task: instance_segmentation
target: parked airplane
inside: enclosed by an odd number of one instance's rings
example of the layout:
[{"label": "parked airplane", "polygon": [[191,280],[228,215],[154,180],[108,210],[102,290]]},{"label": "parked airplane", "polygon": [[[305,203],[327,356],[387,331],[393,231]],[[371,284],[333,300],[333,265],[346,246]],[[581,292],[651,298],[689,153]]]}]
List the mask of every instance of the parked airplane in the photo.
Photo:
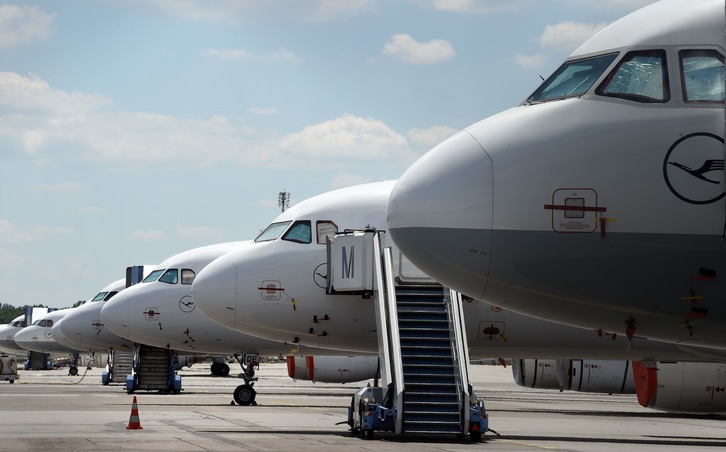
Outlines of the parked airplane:
[{"label": "parked airplane", "polygon": [[[371,353],[378,349],[373,303],[369,295],[327,295],[326,239],[341,230],[362,225],[371,228],[383,226],[385,221],[384,207],[394,182],[384,182],[337,190],[309,199],[289,209],[275,219],[250,246],[229,253],[215,260],[198,273],[192,286],[192,295],[198,308],[214,320],[228,327],[270,339],[319,347]],[[699,360],[696,356],[668,344],[638,339],[629,350],[625,335],[615,335],[565,326],[527,317],[480,302],[470,300],[464,303],[464,308],[470,356],[474,359],[496,357],[519,358],[573,358],[636,360]],[[404,279],[423,278],[399,256],[397,264]],[[726,401],[719,398],[717,408],[709,404],[707,411],[721,411],[726,409]],[[696,378],[683,384],[700,386],[709,382]],[[683,386],[671,385],[666,391],[680,391]]]},{"label": "parked airplane", "polygon": [[26,314],[14,318],[9,324],[0,327],[0,351],[4,351],[10,353],[16,353],[19,351],[28,351],[16,344],[14,338],[15,334],[23,328],[27,326],[26,321]]},{"label": "parked airplane", "polygon": [[614,23],[583,44],[523,104],[474,124],[435,147],[407,170],[394,188],[388,207],[388,227],[393,241],[413,263],[442,283],[475,298],[541,318],[622,335],[668,341],[700,355],[724,359],[726,344],[726,306],[719,302],[726,291],[726,263],[724,201],[724,39],[726,24],[723,0],[663,1],[645,7]]},{"label": "parked airplane", "polygon": [[100,313],[101,309],[105,303],[125,288],[127,279],[123,278],[109,284],[96,294],[91,300],[67,313],[61,321],[51,327],[52,336],[63,345],[85,352],[105,352],[111,349],[122,351],[132,351],[136,348],[136,344],[113,333],[109,329],[104,327]]},{"label": "parked airplane", "polygon": [[[340,355],[341,353],[328,350],[314,349],[303,345],[262,339],[224,327],[210,319],[198,310],[191,295],[192,283],[196,276],[208,263],[230,251],[242,249],[250,245],[250,241],[223,243],[195,248],[167,258],[140,283],[125,289],[103,305],[99,316],[105,328],[128,340],[158,347],[172,349],[181,353],[200,353],[222,355],[235,355],[242,366],[246,383],[235,390],[234,397],[238,404],[248,404],[254,402],[255,392],[250,382],[254,380],[254,370],[262,356],[273,356],[284,355],[304,357],[310,355]],[[370,359],[356,359],[351,362],[344,362],[346,358],[329,359],[328,357],[316,356],[317,366],[309,366],[310,360],[289,360],[291,378],[321,381],[359,381],[363,375],[367,378],[373,378],[377,367],[371,365]],[[225,362],[215,362],[212,367],[212,373],[224,375],[229,374],[229,368]],[[89,323],[90,317],[85,316],[85,323]],[[343,372],[335,372],[343,368],[348,369]]]}]

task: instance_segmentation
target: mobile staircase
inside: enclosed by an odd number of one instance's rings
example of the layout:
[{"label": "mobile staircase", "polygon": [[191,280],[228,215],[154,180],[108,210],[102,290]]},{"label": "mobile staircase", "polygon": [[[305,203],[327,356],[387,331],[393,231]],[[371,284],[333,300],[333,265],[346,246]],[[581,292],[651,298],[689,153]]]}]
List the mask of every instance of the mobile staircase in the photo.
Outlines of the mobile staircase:
[{"label": "mobile staircase", "polygon": [[175,367],[175,356],[173,350],[143,345],[139,345],[134,356],[134,362],[132,372],[126,376],[126,392],[130,394],[138,390],[156,390],[178,394],[181,390],[181,377],[176,372]]},{"label": "mobile staircase", "polygon": [[[359,292],[366,296],[374,292],[382,386],[361,388],[353,397],[348,415],[348,423],[353,433],[370,439],[375,431],[391,431],[397,434],[451,435],[468,436],[475,442],[480,440],[488,427],[488,420],[483,403],[474,396],[469,383],[469,361],[460,295],[428,279],[407,283],[395,273],[391,247],[383,248],[384,233],[380,231],[357,231],[336,236],[329,244],[328,256],[330,281],[328,293]],[[357,281],[356,266],[364,268],[359,272],[362,281]],[[342,268],[337,268],[336,262],[342,262]]]},{"label": "mobile staircase", "polygon": [[132,374],[135,352],[119,351],[111,349],[109,353],[108,358],[108,365],[107,370],[102,373],[102,384],[107,385],[110,383],[121,383],[126,384],[127,375]]}]

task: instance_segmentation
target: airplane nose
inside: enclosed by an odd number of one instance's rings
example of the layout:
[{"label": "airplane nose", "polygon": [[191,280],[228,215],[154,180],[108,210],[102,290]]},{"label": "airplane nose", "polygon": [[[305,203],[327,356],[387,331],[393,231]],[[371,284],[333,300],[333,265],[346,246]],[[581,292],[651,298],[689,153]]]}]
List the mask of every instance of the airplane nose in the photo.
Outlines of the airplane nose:
[{"label": "airplane nose", "polygon": [[122,291],[104,304],[101,310],[101,319],[103,326],[115,334],[123,338],[129,338],[130,308],[130,303],[126,302],[126,297]]},{"label": "airplane nose", "polygon": [[237,269],[233,261],[228,256],[223,255],[204,267],[195,278],[192,287],[192,297],[196,306],[208,317],[221,325],[232,328],[235,324],[236,312],[237,284]]},{"label": "airplane nose", "polygon": [[82,326],[81,321],[83,317],[78,309],[65,315],[61,322],[58,323],[52,327],[52,333],[55,338],[57,335],[57,330],[59,329],[61,334],[70,340],[74,340],[80,342],[82,341],[82,332],[81,328]]},{"label": "airplane nose", "polygon": [[411,166],[396,183],[389,199],[387,217],[389,232],[394,242],[407,258],[428,275],[445,285],[475,298],[482,298],[485,291],[490,260],[493,217],[493,165],[491,159],[479,142],[466,131],[462,131],[435,147]]}]

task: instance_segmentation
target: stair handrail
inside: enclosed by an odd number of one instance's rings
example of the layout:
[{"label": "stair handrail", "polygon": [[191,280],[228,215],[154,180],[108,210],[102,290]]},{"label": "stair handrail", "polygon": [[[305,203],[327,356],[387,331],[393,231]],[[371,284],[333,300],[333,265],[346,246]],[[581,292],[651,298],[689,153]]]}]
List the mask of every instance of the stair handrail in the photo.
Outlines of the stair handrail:
[{"label": "stair handrail", "polygon": [[395,279],[393,275],[392,250],[390,246],[384,249],[384,269],[386,276],[386,290],[388,295],[386,301],[390,325],[389,332],[392,357],[394,381],[394,387],[396,392],[395,405],[397,414],[396,418],[395,433],[399,434],[403,433],[403,401],[405,389],[405,383],[403,377],[403,369],[400,336],[397,305],[397,301],[395,287]]},{"label": "stair handrail", "polygon": [[447,301],[449,306],[449,322],[453,333],[452,342],[453,340],[452,348],[456,350],[455,358],[458,377],[457,382],[459,399],[462,418],[462,434],[468,433],[469,425],[469,405],[471,395],[469,391],[469,355],[466,331],[463,314],[462,302],[462,298],[460,293],[451,289],[444,288],[444,297]]},{"label": "stair handrail", "polygon": [[387,288],[384,282],[382,250],[381,241],[379,233],[375,233],[373,239],[374,263],[375,277],[377,296],[375,297],[375,305],[376,325],[378,333],[378,340],[379,362],[382,383],[386,389],[393,379],[391,366],[389,336],[389,326],[386,318],[387,310],[385,301]]}]

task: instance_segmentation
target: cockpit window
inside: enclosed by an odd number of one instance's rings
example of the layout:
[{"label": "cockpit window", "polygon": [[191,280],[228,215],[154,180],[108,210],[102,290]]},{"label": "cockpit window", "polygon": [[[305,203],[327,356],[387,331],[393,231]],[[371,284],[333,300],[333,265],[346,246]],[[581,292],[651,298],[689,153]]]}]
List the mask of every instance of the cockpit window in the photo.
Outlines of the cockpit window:
[{"label": "cockpit window", "polygon": [[190,285],[192,284],[195,277],[195,273],[193,270],[189,269],[182,269],[181,272],[181,283],[184,285]]},{"label": "cockpit window", "polygon": [[332,239],[338,231],[338,227],[334,222],[330,221],[316,221],[317,237],[317,244],[326,244],[326,239],[328,238]]},{"label": "cockpit window", "polygon": [[48,327],[52,327],[53,325],[53,320],[49,319],[40,319],[33,322],[32,326]]},{"label": "cockpit window", "polygon": [[566,62],[537,89],[529,98],[527,102],[538,102],[582,95],[586,92],[609,66],[618,54],[611,54]]},{"label": "cockpit window", "polygon": [[14,327],[23,327],[23,328],[27,326],[27,322],[24,320],[18,320],[20,321],[13,322],[12,325]]},{"label": "cockpit window", "polygon": [[685,102],[698,103],[723,103],[725,86],[724,56],[715,51],[711,50],[684,50],[679,52],[680,60],[681,78]]},{"label": "cockpit window", "polygon": [[177,284],[178,282],[178,270],[176,269],[168,269],[159,279],[160,283],[161,282],[172,284]]},{"label": "cockpit window", "polygon": [[159,269],[151,272],[147,277],[142,280],[142,283],[146,283],[153,282],[157,281],[162,274],[164,273],[165,269]]},{"label": "cockpit window", "polygon": [[287,231],[282,238],[283,240],[307,244],[312,242],[311,221],[296,221]]},{"label": "cockpit window", "polygon": [[91,301],[93,302],[100,301],[104,299],[108,292],[99,292]]},{"label": "cockpit window", "polygon": [[110,291],[106,297],[105,296],[104,301],[106,301],[110,299],[118,293],[118,291]]},{"label": "cockpit window", "polygon": [[667,73],[666,55],[664,50],[650,50],[646,51],[636,51],[626,54],[616,67],[598,88],[596,93],[603,96],[615,97],[645,103],[660,103],[667,102],[670,98],[670,92]]},{"label": "cockpit window", "polygon": [[286,221],[284,222],[272,223],[264,230],[258,236],[255,240],[255,242],[259,242],[268,241],[274,240],[278,238],[291,222],[292,221]]}]

